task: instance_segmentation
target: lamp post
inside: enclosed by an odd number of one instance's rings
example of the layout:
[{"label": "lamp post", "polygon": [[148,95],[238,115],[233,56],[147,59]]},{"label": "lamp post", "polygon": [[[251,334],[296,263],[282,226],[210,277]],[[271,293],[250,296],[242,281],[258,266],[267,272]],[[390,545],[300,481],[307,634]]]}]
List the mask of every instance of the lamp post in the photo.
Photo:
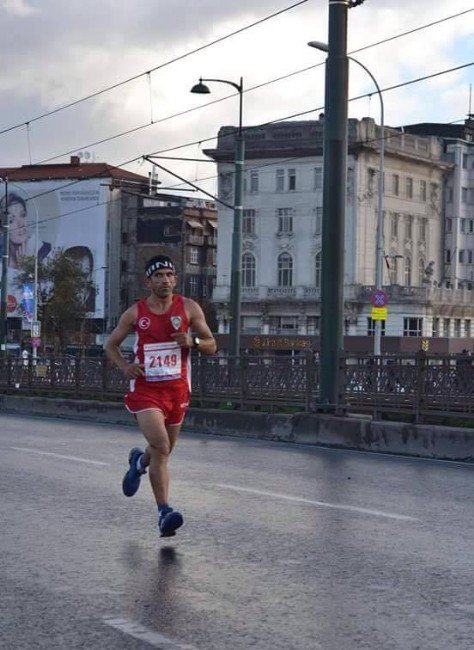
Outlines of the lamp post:
[{"label": "lamp post", "polygon": [[5,186],[4,211],[2,217],[3,250],[2,253],[2,272],[1,291],[0,314],[0,354],[2,358],[6,357],[7,349],[7,311],[8,289],[8,268],[9,246],[9,225],[8,202],[8,178],[3,178]]},{"label": "lamp post", "polygon": [[[383,262],[384,258],[383,249],[383,227],[384,223],[383,212],[383,184],[384,162],[384,143],[385,139],[384,116],[384,104],[382,94],[378,83],[373,75],[367,67],[352,56],[347,56],[347,58],[360,66],[371,78],[377,90],[380,103],[380,134],[379,157],[378,194],[377,220],[376,231],[375,275],[375,288],[381,290],[383,285]],[[381,321],[377,320],[375,324],[374,349],[374,355],[381,355]],[[324,52],[328,52],[328,45],[318,41],[310,41],[308,45]]]},{"label": "lamp post", "polygon": [[241,308],[241,278],[242,234],[243,190],[244,142],[242,127],[243,99],[243,80],[241,76],[239,83],[221,79],[202,79],[191,89],[191,93],[204,94],[210,94],[210,89],[202,82],[215,82],[229,84],[239,92],[239,123],[237,135],[235,141],[235,179],[234,202],[234,214],[232,240],[231,273],[230,301],[231,305],[230,334],[230,341],[229,352],[230,356],[238,356],[240,352]]}]

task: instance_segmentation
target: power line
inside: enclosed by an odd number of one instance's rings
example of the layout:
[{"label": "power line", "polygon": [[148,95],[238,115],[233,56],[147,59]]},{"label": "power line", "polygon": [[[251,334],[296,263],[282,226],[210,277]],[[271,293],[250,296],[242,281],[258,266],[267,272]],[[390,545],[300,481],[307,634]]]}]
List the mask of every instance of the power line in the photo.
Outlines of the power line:
[{"label": "power line", "polygon": [[230,33],[211,42],[189,51],[166,62],[158,65],[146,71],[133,76],[127,79],[102,89],[84,97],[30,119],[24,122],[6,128],[0,131],[0,135],[22,127],[72,107],[136,80],[151,73],[163,68],[228,39],[253,27],[263,23],[292,9],[307,2],[309,0],[300,0],[290,6],[278,11]]},{"label": "power line", "polygon": [[[445,74],[474,65],[474,61],[459,66],[420,77],[384,88],[379,92],[386,92]],[[324,110],[324,106],[311,109],[284,117],[269,121],[265,123],[252,127],[245,127],[245,131],[248,131],[291,119],[296,117],[300,117],[317,111]],[[217,136],[213,136],[204,139],[158,151],[147,155],[151,157],[153,156],[202,143],[215,140]],[[354,101],[371,96],[375,92],[370,92],[349,99],[348,101]],[[141,155],[119,165],[124,166],[136,161],[145,156]],[[98,177],[97,175],[73,181],[68,185],[72,185],[83,180],[87,180]],[[58,190],[52,189],[30,198],[36,198]],[[237,130],[233,130],[225,136],[229,137],[237,132]],[[103,173],[107,175],[107,171]]]},{"label": "power line", "polygon": [[[156,120],[148,122],[133,128],[95,142],[89,143],[85,145],[78,146],[73,149],[37,162],[36,164],[43,164],[73,153],[80,149],[85,149],[100,145],[118,138],[123,137],[166,121],[170,120],[227,100],[236,96],[235,92],[220,98],[212,100],[195,107],[190,108]],[[432,22],[367,45],[352,51],[348,54],[354,54],[403,37],[463,15],[470,12],[474,11],[474,9],[469,9],[462,12],[448,16],[437,21]],[[248,93],[274,83],[285,80],[291,77],[324,65],[324,61],[272,79],[250,87],[244,90],[244,93]],[[202,141],[200,141],[191,144],[198,144]]]}]

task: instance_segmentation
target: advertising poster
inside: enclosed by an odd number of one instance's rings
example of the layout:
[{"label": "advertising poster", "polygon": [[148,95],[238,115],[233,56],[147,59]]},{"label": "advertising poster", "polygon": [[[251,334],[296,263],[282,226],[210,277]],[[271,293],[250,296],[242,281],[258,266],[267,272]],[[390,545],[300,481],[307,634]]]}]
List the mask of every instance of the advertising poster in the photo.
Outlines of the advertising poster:
[{"label": "advertising poster", "polygon": [[[85,297],[89,318],[102,318],[104,314],[106,261],[107,206],[106,201],[109,195],[108,189],[103,186],[104,178],[83,181],[58,180],[30,182],[9,182],[7,201],[5,195],[0,196],[0,209],[4,214],[6,205],[9,217],[8,297],[7,306],[9,316],[31,320],[32,300],[34,293],[33,279],[27,287],[18,288],[16,279],[20,271],[20,259],[22,255],[37,255],[40,263],[60,249],[65,250],[70,257],[80,262],[84,270],[88,272],[97,292]],[[0,250],[3,251],[3,238],[0,238]]]}]

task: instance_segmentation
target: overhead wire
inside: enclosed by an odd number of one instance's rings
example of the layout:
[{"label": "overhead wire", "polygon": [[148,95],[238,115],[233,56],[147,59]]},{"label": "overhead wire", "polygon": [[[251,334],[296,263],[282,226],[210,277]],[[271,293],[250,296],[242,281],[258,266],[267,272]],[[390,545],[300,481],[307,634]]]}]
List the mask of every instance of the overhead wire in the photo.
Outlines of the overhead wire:
[{"label": "overhead wire", "polygon": [[234,31],[176,57],[164,63],[158,65],[148,70],[106,87],[79,99],[57,108],[25,121],[0,130],[0,135],[22,127],[72,107],[136,80],[142,77],[188,57],[226,40],[251,28],[256,26],[299,6],[306,3],[309,0],[299,0],[293,4]]},{"label": "overhead wire", "polygon": [[[43,164],[73,153],[80,149],[85,149],[104,144],[118,138],[128,135],[164,122],[190,113],[227,100],[236,96],[237,93],[232,93],[220,98],[211,100],[200,105],[157,119],[100,140],[76,147],[73,149],[39,161],[35,164]],[[381,40],[364,46],[351,51],[347,54],[351,55],[403,37],[463,15],[470,12],[474,11],[473,8],[443,18]],[[274,83],[285,80],[291,77],[324,65],[324,61],[266,81],[244,89],[244,93],[248,93]]]}]

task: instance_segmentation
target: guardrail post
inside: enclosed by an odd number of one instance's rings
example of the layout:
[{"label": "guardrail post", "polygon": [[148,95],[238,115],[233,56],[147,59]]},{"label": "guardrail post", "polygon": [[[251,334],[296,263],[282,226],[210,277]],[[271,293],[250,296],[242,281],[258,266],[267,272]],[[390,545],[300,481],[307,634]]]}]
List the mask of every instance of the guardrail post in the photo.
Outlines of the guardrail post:
[{"label": "guardrail post", "polygon": [[75,396],[77,399],[80,393],[81,383],[81,369],[82,357],[77,356],[79,357],[75,357],[75,364],[74,368],[75,372]]},{"label": "guardrail post", "polygon": [[416,376],[416,380],[415,411],[414,415],[415,423],[421,422],[422,416],[421,412],[423,405],[424,393],[425,387],[426,369],[427,363],[425,351],[419,351],[416,355],[416,359],[415,359],[417,371]]}]

